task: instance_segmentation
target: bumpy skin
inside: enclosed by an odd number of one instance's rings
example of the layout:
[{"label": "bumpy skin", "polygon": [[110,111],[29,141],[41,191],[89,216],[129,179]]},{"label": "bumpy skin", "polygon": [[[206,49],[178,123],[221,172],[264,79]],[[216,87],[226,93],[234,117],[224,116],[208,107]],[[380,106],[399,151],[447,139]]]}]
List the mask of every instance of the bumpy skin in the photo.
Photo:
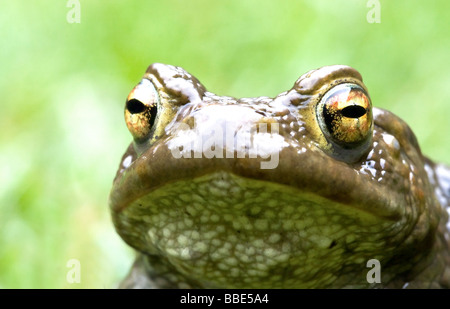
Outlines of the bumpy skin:
[{"label": "bumpy skin", "polygon": [[[124,240],[138,252],[136,263],[120,287],[129,288],[442,288],[450,288],[450,226],[448,215],[450,204],[450,168],[433,163],[422,155],[414,134],[402,120],[387,111],[373,108],[373,130],[366,148],[354,150],[351,145],[338,151],[323,133],[318,121],[316,106],[327,91],[342,83],[353,83],[366,90],[359,72],[347,66],[331,66],[308,72],[296,81],[293,88],[272,99],[267,97],[239,99],[218,96],[205,90],[198,80],[179,67],[153,63],[143,77],[152,82],[159,96],[157,117],[147,138],[134,141],[123,156],[110,196],[110,205],[116,230]],[[244,143],[245,149],[256,156],[239,158],[237,151],[225,142],[215,143],[215,158],[176,157],[177,150],[205,151],[194,141],[217,140],[224,131],[236,143],[240,132],[251,132],[253,147]],[[375,259],[380,262],[381,283],[367,281],[367,260]],[[267,154],[279,157],[275,168],[261,168],[261,163],[269,161]],[[269,133],[250,129],[261,124],[277,129]],[[186,124],[195,130],[181,131],[178,124]]]}]

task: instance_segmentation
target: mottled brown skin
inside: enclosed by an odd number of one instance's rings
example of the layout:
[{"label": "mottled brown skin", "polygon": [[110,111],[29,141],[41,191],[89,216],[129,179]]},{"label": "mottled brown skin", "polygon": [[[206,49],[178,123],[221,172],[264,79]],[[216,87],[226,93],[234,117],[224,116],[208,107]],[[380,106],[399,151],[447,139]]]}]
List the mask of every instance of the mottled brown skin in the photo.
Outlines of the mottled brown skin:
[{"label": "mottled brown skin", "polygon": [[[291,90],[282,93],[274,98],[237,99],[217,96],[207,91],[199,81],[181,68],[159,64],[152,64],[143,78],[152,82],[160,98],[157,118],[148,136],[134,141],[124,155],[115,179],[110,198],[110,205],[116,230],[124,240],[139,253],[129,276],[122,283],[121,287],[168,288],[184,287],[203,288],[255,287],[310,288],[371,288],[450,288],[450,238],[448,213],[450,205],[450,169],[440,164],[435,164],[423,156],[413,132],[402,120],[385,110],[373,108],[373,129],[366,144],[340,148],[333,144],[323,133],[316,116],[316,107],[325,93],[337,85],[350,82],[367,90],[358,71],[346,66],[330,66],[308,72],[298,79]],[[193,180],[193,192],[197,187],[197,179],[219,172],[225,175],[237,175],[249,183],[260,180],[273,192],[288,196],[291,188],[299,191],[299,200],[289,197],[286,205],[296,206],[304,203],[303,193],[319,208],[321,203],[327,209],[343,206],[356,214],[342,215],[353,224],[361,224],[360,229],[351,241],[348,235],[334,239],[327,248],[312,248],[311,252],[323,258],[324,269],[315,271],[314,278],[294,267],[287,273],[290,261],[274,271],[286,274],[272,281],[269,273],[240,285],[237,278],[253,278],[244,267],[240,267],[233,278],[209,277],[208,273],[218,265],[221,261],[210,262],[201,273],[192,252],[192,258],[181,262],[165,251],[161,235],[156,232],[158,242],[152,243],[148,235],[152,227],[148,222],[155,213],[149,211],[153,205],[142,205],[140,201],[153,201],[152,196],[176,186],[177,182]],[[243,127],[252,124],[279,124],[278,136],[284,143],[272,145],[271,151],[279,151],[279,165],[273,169],[260,169],[261,158],[216,158],[210,159],[174,158],[170,146],[178,132],[174,126],[179,123],[196,124],[201,135],[208,136],[209,128],[205,123],[211,119],[219,126],[225,125],[225,120],[212,110],[225,114],[233,108],[232,126],[236,133]],[[375,258],[381,261],[381,283],[368,283],[365,276],[369,269],[360,262]],[[296,249],[290,259],[302,261],[302,255],[312,254],[293,245]],[[239,229],[239,237],[253,239],[259,235],[250,228],[247,235]],[[284,237],[295,235],[290,229],[280,229],[269,233],[279,233]],[[213,205],[215,197],[202,196],[204,203]],[[336,261],[326,261],[327,253],[336,252]],[[236,232],[231,225],[220,221],[226,228],[228,234]],[[202,225],[194,218],[194,225],[203,233]],[[257,201],[259,208],[266,209],[265,201]],[[366,215],[371,218],[366,220],[355,219]],[[321,220],[312,214],[314,223]],[[261,238],[266,241],[267,235],[261,232]],[[329,225],[339,225],[330,219]],[[183,230],[176,230],[179,238]],[[280,221],[285,220],[280,210]],[[290,239],[281,238],[286,244]],[[243,215],[235,212],[235,218]],[[327,234],[324,239],[331,240]]]}]

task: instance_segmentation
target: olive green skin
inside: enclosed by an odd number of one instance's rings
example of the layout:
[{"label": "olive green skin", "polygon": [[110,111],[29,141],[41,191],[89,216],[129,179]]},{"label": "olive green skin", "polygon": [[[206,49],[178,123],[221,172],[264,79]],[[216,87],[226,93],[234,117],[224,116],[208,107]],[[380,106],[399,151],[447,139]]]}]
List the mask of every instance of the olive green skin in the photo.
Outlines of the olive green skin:
[{"label": "olive green skin", "polygon": [[[273,98],[264,97],[238,99],[216,95],[207,91],[197,79],[179,67],[155,63],[150,66],[143,78],[151,81],[159,95],[158,114],[148,138],[132,142],[123,157],[110,194],[110,206],[117,233],[139,253],[135,265],[120,286],[126,288],[445,288],[450,287],[450,225],[448,215],[450,204],[450,169],[442,164],[436,164],[423,156],[414,134],[406,123],[388,111],[373,107],[373,127],[365,149],[338,149],[324,134],[318,122],[316,106],[327,91],[342,83],[356,84],[367,91],[360,74],[349,66],[330,66],[311,71],[301,76],[291,89]],[[211,123],[220,126],[230,125],[233,134],[254,124],[280,125],[270,141],[262,139],[266,152],[278,154],[279,158],[276,168],[262,169],[260,164],[268,159],[231,156],[220,158],[175,158],[172,151],[193,142],[179,137],[180,132],[176,126],[181,123],[197,126],[193,138],[211,138]],[[365,262],[377,259],[381,266],[381,282],[369,282],[366,275],[370,270]],[[228,151],[225,143],[221,150]]]}]

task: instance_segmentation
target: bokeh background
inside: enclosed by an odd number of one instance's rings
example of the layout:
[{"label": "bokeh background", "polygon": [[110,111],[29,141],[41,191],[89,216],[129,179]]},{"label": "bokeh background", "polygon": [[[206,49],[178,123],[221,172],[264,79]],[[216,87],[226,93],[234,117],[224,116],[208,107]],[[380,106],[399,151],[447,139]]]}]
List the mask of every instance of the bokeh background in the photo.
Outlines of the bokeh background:
[{"label": "bokeh background", "polygon": [[[112,288],[127,273],[133,259],[133,253],[117,236],[111,223],[107,200],[114,175],[120,159],[131,139],[123,120],[123,105],[128,93],[140,79],[150,63],[159,62],[181,66],[194,75],[210,90],[219,94],[241,97],[265,95],[273,96],[290,88],[300,75],[312,69],[331,64],[347,64],[361,71],[374,105],[391,110],[408,122],[416,134],[425,154],[435,160],[450,164],[450,43],[449,2],[444,0],[424,2],[380,0],[381,10],[380,23],[368,23],[368,0],[311,0],[307,1],[229,0],[225,1],[197,0],[134,1],[124,0],[80,0],[80,23],[68,23],[68,0],[11,1],[0,0],[0,281],[0,288]],[[67,261],[77,258],[81,267],[81,283],[71,283],[66,281]]]}]

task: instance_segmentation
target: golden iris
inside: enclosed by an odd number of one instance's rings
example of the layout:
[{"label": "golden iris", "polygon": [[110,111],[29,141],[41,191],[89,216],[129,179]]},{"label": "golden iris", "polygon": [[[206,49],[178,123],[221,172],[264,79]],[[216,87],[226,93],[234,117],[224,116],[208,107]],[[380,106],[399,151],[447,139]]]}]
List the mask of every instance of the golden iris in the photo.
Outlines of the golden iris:
[{"label": "golden iris", "polygon": [[346,83],[337,85],[328,91],[321,100],[317,107],[317,113],[320,127],[327,139],[345,148],[351,148],[367,141],[372,134],[372,126],[373,120],[371,102],[369,97],[365,90],[360,85]]},{"label": "golden iris", "polygon": [[130,93],[127,98],[125,108],[125,121],[130,132],[136,141],[141,141],[147,138],[149,135],[156,118],[159,99],[158,93],[152,83],[148,79],[143,79]]}]

